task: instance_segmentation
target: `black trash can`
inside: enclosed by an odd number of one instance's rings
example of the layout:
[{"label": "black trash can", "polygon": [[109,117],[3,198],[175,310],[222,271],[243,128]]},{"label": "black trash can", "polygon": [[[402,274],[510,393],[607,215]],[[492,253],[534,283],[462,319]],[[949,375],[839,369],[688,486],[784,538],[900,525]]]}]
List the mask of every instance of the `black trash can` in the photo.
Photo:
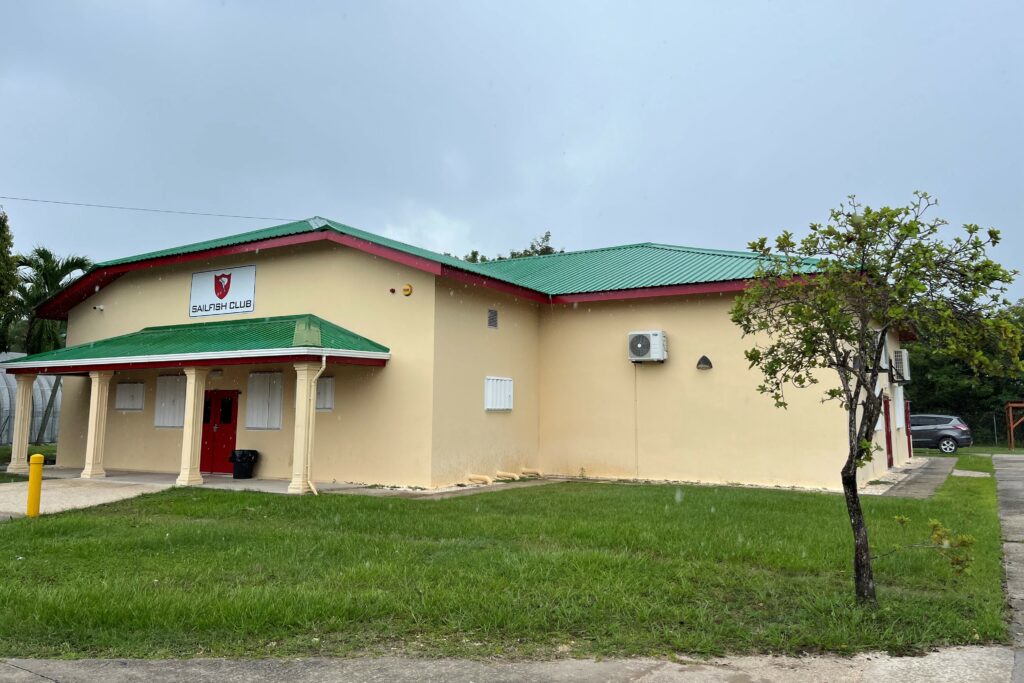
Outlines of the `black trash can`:
[{"label": "black trash can", "polygon": [[233,464],[233,479],[249,479],[253,478],[253,472],[258,459],[258,451],[245,449],[234,450],[228,460]]}]

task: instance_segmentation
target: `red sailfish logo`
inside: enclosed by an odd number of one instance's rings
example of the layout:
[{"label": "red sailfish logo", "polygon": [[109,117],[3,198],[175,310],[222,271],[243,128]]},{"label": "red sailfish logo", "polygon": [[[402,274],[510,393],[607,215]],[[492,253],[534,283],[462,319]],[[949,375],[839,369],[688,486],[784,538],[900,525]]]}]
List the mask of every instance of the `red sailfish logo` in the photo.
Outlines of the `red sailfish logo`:
[{"label": "red sailfish logo", "polygon": [[214,287],[216,296],[220,299],[224,299],[228,294],[230,289],[232,274],[219,274],[214,276]]}]

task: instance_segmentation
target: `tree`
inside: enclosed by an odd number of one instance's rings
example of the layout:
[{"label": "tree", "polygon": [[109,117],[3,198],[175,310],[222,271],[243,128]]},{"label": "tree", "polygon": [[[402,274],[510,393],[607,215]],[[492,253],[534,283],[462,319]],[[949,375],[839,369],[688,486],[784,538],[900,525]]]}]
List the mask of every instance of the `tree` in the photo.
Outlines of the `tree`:
[{"label": "tree", "polygon": [[[1004,406],[1007,401],[1024,399],[1024,379],[1015,376],[993,375],[976,372],[966,363],[935,350],[926,342],[920,341],[905,345],[913,359],[913,381],[908,387],[907,395],[915,412],[959,415],[971,426],[976,440],[1001,444],[1005,436]],[[1002,311],[1019,329],[1024,329],[1024,301],[1020,301]]]},{"label": "tree", "polygon": [[7,333],[9,329],[9,325],[3,325],[2,321],[10,317],[16,306],[14,301],[13,294],[18,282],[17,261],[12,253],[13,243],[13,237],[9,225],[8,216],[0,207],[0,352],[6,352],[10,350],[10,340]]},{"label": "tree", "polygon": [[[40,353],[64,346],[66,325],[62,321],[44,320],[36,316],[36,307],[49,298],[76,278],[76,273],[87,271],[93,265],[89,259],[81,256],[57,257],[51,250],[37,246],[29,254],[17,257],[19,280],[15,295],[15,304],[12,308],[12,315],[3,321],[9,337],[11,330],[17,329],[18,322],[24,324],[24,351],[29,354]],[[34,442],[39,443],[44,437],[61,383],[59,375],[54,382]]]},{"label": "tree", "polygon": [[546,255],[564,252],[564,249],[557,249],[550,244],[551,240],[551,232],[547,230],[544,234],[532,240],[527,248],[521,251],[511,250],[508,256],[499,255],[493,258],[488,257],[482,254],[477,250],[473,250],[462,258],[464,260],[471,263],[485,263],[494,260],[503,260]]},{"label": "tree", "polygon": [[35,310],[38,306],[76,279],[78,273],[87,271],[93,265],[88,258],[80,256],[57,257],[49,248],[36,247],[29,254],[18,257],[19,279],[15,294],[17,316],[26,321],[24,343],[24,351],[30,355],[63,347],[65,326],[62,322],[42,319],[36,316]]},{"label": "tree", "polygon": [[854,542],[853,567],[857,602],[876,604],[868,534],[857,489],[857,469],[871,460],[876,449],[872,438],[884,401],[876,391],[881,373],[887,372],[885,337],[891,331],[913,331],[936,350],[987,373],[1020,372],[1021,330],[999,311],[1007,304],[1002,295],[1015,274],[987,257],[987,249],[1000,241],[997,229],[983,231],[976,225],[963,225],[963,234],[947,242],[939,234],[946,221],[925,216],[936,203],[927,193],[917,192],[909,206],[874,210],[849,197],[847,203],[831,211],[827,224],[811,224],[809,234],[798,242],[788,230],[776,239],[773,248],[764,237],[749,245],[762,259],[750,286],[736,300],[731,316],[745,334],[757,337],[745,357],[764,377],[758,390],[774,399],[776,406],[786,407],[786,387],[805,388],[818,383],[827,369],[836,372],[824,393],[825,400],[835,400],[847,412],[848,448],[840,475]]}]

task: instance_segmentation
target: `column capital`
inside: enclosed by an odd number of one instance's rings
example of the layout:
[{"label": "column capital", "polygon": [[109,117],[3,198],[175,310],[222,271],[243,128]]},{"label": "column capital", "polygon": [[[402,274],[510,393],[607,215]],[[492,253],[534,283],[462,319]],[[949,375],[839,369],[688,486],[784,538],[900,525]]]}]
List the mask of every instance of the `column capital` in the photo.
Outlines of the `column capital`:
[{"label": "column capital", "polygon": [[294,363],[294,368],[297,374],[302,375],[306,378],[320,371],[321,367],[321,362],[306,361]]},{"label": "column capital", "polygon": [[99,382],[109,381],[113,377],[114,373],[113,371],[90,371],[89,374],[90,379],[94,381],[101,381]]},{"label": "column capital", "polygon": [[183,371],[186,377],[193,377],[196,379],[205,379],[208,375],[210,371],[210,367],[200,366],[191,366],[183,368]]},{"label": "column capital", "polygon": [[30,384],[34,383],[38,376],[38,374],[26,374],[21,373],[14,375],[17,384]]}]

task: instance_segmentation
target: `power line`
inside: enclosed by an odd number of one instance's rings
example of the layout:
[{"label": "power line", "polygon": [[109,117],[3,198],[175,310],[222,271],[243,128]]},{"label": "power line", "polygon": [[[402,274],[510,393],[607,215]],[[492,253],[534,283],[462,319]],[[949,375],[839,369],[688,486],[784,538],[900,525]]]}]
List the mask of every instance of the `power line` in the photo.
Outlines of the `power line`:
[{"label": "power line", "polygon": [[29,202],[83,207],[146,212],[211,217],[218,217],[257,220],[293,221],[299,219],[288,218],[212,213],[178,210],[174,210],[123,206],[87,203],[31,198],[0,195],[0,199]]}]

